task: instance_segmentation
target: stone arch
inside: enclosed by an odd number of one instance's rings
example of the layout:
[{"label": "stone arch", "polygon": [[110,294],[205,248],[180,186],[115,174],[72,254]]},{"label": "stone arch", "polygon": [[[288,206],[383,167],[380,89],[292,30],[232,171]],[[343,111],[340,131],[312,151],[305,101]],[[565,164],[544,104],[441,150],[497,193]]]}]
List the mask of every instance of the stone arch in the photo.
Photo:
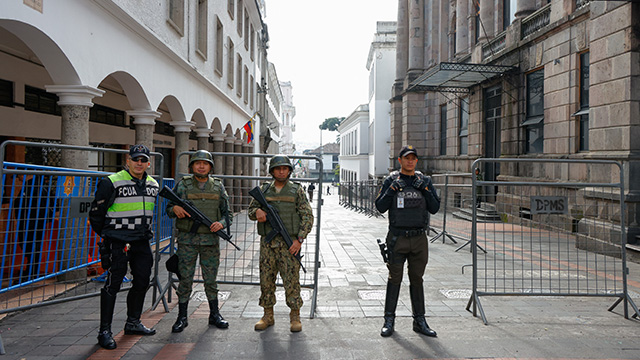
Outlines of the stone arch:
[{"label": "stone arch", "polygon": [[186,115],[183,107],[179,100],[175,96],[171,95],[167,95],[158,106],[158,110],[164,105],[169,113],[172,121],[186,121]]},{"label": "stone arch", "polygon": [[191,118],[192,121],[195,122],[195,127],[198,128],[208,128],[207,122],[206,119],[204,112],[200,109],[196,109],[193,114]]},{"label": "stone arch", "polygon": [[233,137],[234,135],[232,126],[229,124],[228,123],[223,132],[223,133],[230,137]]},{"label": "stone arch", "polygon": [[218,134],[222,133],[222,126],[220,121],[217,117],[215,118],[214,118],[211,124],[211,126],[210,128],[214,131],[212,132]]},{"label": "stone arch", "polygon": [[151,106],[147,95],[140,83],[129,73],[122,71],[117,71],[107,76],[101,83],[102,84],[110,78],[113,78],[119,84],[129,103],[131,109],[138,110],[151,110]]},{"label": "stone arch", "polygon": [[0,25],[18,38],[30,48],[44,66],[55,85],[83,85],[78,73],[69,59],[56,43],[48,36],[36,27],[19,21],[4,19],[0,21]]}]

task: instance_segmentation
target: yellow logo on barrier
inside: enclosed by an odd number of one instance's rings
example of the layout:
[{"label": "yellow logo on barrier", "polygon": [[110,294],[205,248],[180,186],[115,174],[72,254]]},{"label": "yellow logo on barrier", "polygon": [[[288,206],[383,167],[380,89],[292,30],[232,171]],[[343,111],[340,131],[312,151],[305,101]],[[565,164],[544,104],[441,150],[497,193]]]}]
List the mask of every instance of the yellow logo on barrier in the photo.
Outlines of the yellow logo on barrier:
[{"label": "yellow logo on barrier", "polygon": [[70,196],[72,193],[75,186],[74,177],[72,176],[67,176],[63,186],[64,186],[64,193],[68,196]]}]

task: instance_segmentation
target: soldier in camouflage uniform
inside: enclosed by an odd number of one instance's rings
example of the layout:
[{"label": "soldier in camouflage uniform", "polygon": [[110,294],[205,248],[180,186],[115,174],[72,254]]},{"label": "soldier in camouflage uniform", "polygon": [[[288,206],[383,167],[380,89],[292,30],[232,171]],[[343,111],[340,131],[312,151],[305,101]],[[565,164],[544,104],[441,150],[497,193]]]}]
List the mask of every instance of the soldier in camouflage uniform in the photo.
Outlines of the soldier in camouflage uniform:
[{"label": "soldier in camouflage uniform", "polygon": [[193,175],[183,177],[175,187],[174,192],[182,198],[192,201],[197,208],[210,218],[213,222],[210,228],[202,225],[194,229],[188,213],[180,206],[170,202],[165,210],[170,217],[177,217],[176,226],[178,230],[177,242],[178,268],[181,276],[177,293],[179,304],[179,313],[176,321],[172,328],[172,332],[182,332],[188,325],[187,305],[191,295],[196,263],[199,254],[201,268],[204,279],[204,286],[210,309],[209,324],[221,329],[228,328],[229,324],[219,313],[218,302],[218,288],[216,280],[220,259],[219,237],[212,232],[220,230],[232,223],[232,215],[229,205],[228,196],[221,179],[208,176],[214,165],[212,156],[208,151],[199,150],[191,156],[189,165],[190,171]]},{"label": "soldier in camouflage uniform", "polygon": [[269,172],[275,180],[264,184],[260,187],[270,205],[276,208],[289,234],[294,241],[292,246],[288,249],[282,236],[275,236],[268,245],[263,239],[272,229],[266,218],[266,212],[261,209],[257,201],[253,200],[249,206],[248,215],[250,219],[258,221],[258,233],[262,236],[260,247],[260,277],[261,295],[259,301],[259,305],[264,308],[264,315],[255,325],[255,330],[263,330],[274,324],[274,318],[273,307],[276,302],[275,292],[276,288],[276,278],[279,272],[285,288],[286,303],[290,310],[290,332],[298,332],[302,330],[300,319],[300,309],[303,303],[300,293],[300,286],[299,277],[300,265],[294,257],[300,251],[303,241],[311,230],[313,225],[313,217],[312,210],[302,187],[299,183],[289,181],[293,167],[289,158],[284,155],[276,155],[270,160]]}]

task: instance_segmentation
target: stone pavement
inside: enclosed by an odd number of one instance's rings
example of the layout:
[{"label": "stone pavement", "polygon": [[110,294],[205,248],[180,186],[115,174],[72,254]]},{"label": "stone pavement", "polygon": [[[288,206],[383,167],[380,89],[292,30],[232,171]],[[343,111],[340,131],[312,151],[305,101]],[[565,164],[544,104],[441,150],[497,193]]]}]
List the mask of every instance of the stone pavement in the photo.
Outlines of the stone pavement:
[{"label": "stone pavement", "polygon": [[[98,297],[37,308],[11,315],[0,321],[0,329],[6,353],[1,359],[286,359],[467,359],[473,358],[566,359],[640,359],[640,320],[624,318],[622,303],[612,311],[607,311],[615,299],[607,297],[482,297],[481,302],[489,323],[485,324],[466,309],[471,291],[471,254],[468,250],[455,252],[458,245],[438,240],[430,244],[430,260],[424,279],[428,323],[438,332],[438,338],[427,338],[413,332],[407,278],[403,280],[395,334],[389,338],[380,338],[386,279],[386,273],[375,238],[384,238],[387,222],[386,218],[371,218],[338,206],[338,195],[325,196],[322,217],[318,301],[315,317],[309,320],[311,290],[304,289],[303,332],[294,334],[289,332],[288,309],[284,303],[283,290],[279,291],[275,325],[262,332],[253,331],[253,326],[263,312],[257,304],[259,290],[257,286],[221,285],[221,313],[230,323],[230,329],[221,330],[207,326],[208,307],[199,284],[190,305],[190,322],[184,333],[172,334],[170,329],[177,315],[175,296],[168,314],[160,307],[143,315],[145,325],[157,327],[158,333],[152,337],[124,336],[121,330],[125,319],[125,295],[119,295],[113,327],[119,347],[112,351],[100,349],[96,343],[99,314]],[[630,262],[629,289],[635,302],[640,303],[640,265]],[[150,292],[146,300],[150,308]]]}]

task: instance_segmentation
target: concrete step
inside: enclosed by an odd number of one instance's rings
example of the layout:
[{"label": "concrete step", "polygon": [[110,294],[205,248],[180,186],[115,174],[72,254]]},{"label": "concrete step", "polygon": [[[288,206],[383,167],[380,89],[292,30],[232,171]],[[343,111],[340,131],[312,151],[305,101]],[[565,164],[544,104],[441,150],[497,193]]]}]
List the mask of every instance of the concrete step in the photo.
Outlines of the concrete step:
[{"label": "concrete step", "polygon": [[[476,209],[477,222],[501,222],[501,218],[499,213],[495,209],[495,205],[488,203],[482,203],[480,207]],[[473,210],[470,206],[469,208],[461,208],[453,213],[453,216],[457,218],[469,221],[473,221]]]}]

